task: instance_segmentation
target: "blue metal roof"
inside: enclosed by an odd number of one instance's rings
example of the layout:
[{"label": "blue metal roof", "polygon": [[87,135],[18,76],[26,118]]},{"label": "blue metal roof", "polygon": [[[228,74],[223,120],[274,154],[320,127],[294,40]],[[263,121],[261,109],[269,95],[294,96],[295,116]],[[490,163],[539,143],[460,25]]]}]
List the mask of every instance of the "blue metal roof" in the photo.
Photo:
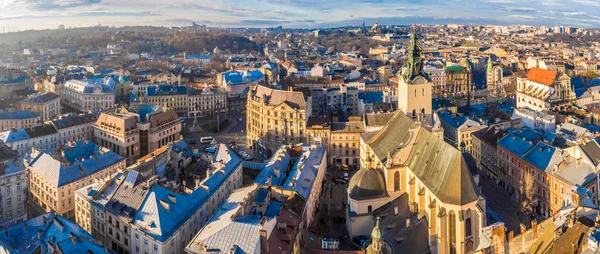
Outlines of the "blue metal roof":
[{"label": "blue metal roof", "polygon": [[521,157],[526,152],[533,147],[532,143],[526,140],[522,137],[520,137],[514,134],[515,133],[511,133],[506,136],[499,140],[498,139],[497,145],[502,147],[506,149],[516,155]]},{"label": "blue metal roof", "polygon": [[230,71],[222,73],[223,78],[225,81],[225,83],[235,85],[239,84],[256,82],[264,77],[264,74],[258,70],[247,70],[243,72],[234,71]]},{"label": "blue metal roof", "polygon": [[528,152],[523,156],[525,160],[537,168],[541,170],[545,170],[547,169],[552,158],[557,149],[542,142],[539,142],[535,147]]},{"label": "blue metal roof", "polygon": [[381,91],[362,91],[364,92],[359,92],[358,97],[359,99],[363,101],[363,103],[374,103],[383,102],[383,92]]},{"label": "blue metal roof", "polygon": [[28,110],[10,111],[5,110],[1,110],[0,113],[0,119],[6,120],[11,119],[17,120],[18,119],[26,119],[38,117],[39,115],[33,112]]},{"label": "blue metal roof", "polygon": [[[215,170],[210,176],[201,183],[209,188],[198,188],[188,195],[177,193],[158,185],[153,186],[149,191],[145,199],[134,217],[133,223],[138,225],[142,231],[159,241],[164,242],[169,238],[205,203],[214,195],[216,191],[236,170],[241,165],[241,161],[234,152],[230,150],[222,143],[218,149],[214,158],[215,162],[222,160],[225,165],[221,170]],[[169,204],[169,211],[161,204],[161,200]],[[169,196],[176,198],[174,204]]]},{"label": "blue metal roof", "polygon": [[133,104],[126,109],[130,111],[131,112],[136,113],[139,115],[141,123],[142,122],[146,122],[148,118],[149,115],[156,112],[159,108],[159,106],[152,104]]},{"label": "blue metal roof", "polygon": [[[67,219],[52,212],[44,214],[6,228],[8,234],[0,233],[0,242],[9,247],[18,253],[34,253],[36,249],[40,248],[41,253],[47,253],[47,242],[59,243],[70,240],[71,233],[77,237],[88,239],[95,239],[90,234],[74,222]],[[94,251],[94,253],[104,253],[103,248],[99,249],[93,248],[99,252]],[[38,231],[42,233],[41,238],[38,238]],[[44,216],[47,222],[44,225]],[[89,247],[88,245],[77,247]],[[27,227],[23,226],[27,223]],[[72,253],[68,251],[64,253]]]},{"label": "blue metal roof", "polygon": [[25,140],[29,139],[29,136],[25,130],[26,129],[19,128],[21,129],[16,129],[14,132],[13,130],[9,131],[9,133],[7,138],[5,142],[8,143],[12,142],[16,142]]},{"label": "blue metal roof", "polygon": [[[52,150],[46,150],[39,154],[30,164],[31,168],[47,181],[51,185],[59,187],[78,180],[121,162],[124,158],[112,151],[108,151],[100,152],[96,144],[83,140],[78,140],[75,145],[65,148],[61,154],[57,154]],[[54,157],[61,157],[68,161],[67,166]]]}]

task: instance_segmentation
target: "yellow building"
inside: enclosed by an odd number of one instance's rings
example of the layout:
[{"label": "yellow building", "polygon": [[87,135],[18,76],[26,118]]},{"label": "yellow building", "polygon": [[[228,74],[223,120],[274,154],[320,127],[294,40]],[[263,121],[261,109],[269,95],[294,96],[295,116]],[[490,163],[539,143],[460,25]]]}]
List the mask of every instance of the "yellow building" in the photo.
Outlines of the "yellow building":
[{"label": "yellow building", "polygon": [[248,94],[247,109],[247,145],[253,149],[269,156],[282,145],[287,144],[297,144],[306,142],[306,126],[307,120],[310,114],[310,97],[306,98],[302,92],[276,90],[259,85],[252,87]]},{"label": "yellow building", "polygon": [[32,198],[33,202],[41,207],[44,211],[48,212],[53,211],[66,218],[73,219],[75,215],[75,190],[93,183],[95,180],[105,178],[115,173],[122,171],[125,167],[125,158],[106,148],[84,140],[68,143],[65,147],[55,150],[35,151],[32,162],[27,166],[28,181],[28,195]]}]

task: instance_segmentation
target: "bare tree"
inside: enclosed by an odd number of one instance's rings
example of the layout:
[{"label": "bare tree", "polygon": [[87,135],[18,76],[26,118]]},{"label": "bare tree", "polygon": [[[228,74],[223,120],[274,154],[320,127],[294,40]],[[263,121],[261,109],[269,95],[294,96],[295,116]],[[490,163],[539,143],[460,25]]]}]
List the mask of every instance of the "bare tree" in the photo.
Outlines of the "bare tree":
[{"label": "bare tree", "polygon": [[520,190],[521,193],[520,198],[520,210],[523,215],[523,219],[527,221],[532,217],[536,203],[538,198],[538,194],[535,190],[534,183],[534,179],[532,174],[528,172],[524,172],[521,179]]}]

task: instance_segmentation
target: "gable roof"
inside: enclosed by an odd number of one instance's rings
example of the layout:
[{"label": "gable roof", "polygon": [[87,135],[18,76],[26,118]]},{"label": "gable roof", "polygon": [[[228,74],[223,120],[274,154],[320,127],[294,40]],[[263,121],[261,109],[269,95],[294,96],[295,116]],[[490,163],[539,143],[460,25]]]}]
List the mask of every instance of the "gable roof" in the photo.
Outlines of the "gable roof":
[{"label": "gable roof", "polygon": [[548,86],[552,86],[557,76],[557,72],[555,71],[543,69],[535,67],[531,69],[530,69],[528,73],[527,74],[527,79],[534,82],[542,84]]},{"label": "gable roof", "polygon": [[405,162],[399,161],[410,169],[441,202],[462,205],[478,200],[479,196],[468,167],[460,151],[445,142],[415,122],[399,110],[381,131],[367,141],[378,158],[384,163],[387,159],[387,154],[400,155],[407,158]]}]

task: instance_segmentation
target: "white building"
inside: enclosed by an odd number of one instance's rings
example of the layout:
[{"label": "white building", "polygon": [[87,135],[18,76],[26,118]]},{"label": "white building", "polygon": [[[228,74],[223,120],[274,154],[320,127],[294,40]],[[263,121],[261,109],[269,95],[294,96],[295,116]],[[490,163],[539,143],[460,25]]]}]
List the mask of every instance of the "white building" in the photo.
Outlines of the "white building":
[{"label": "white building", "polygon": [[69,80],[64,85],[61,96],[61,99],[66,111],[81,112],[96,111],[113,107],[115,99],[114,87],[108,85],[103,83],[91,83],[86,81],[74,80]]},{"label": "white building", "polygon": [[538,68],[534,68],[528,71],[527,78],[517,78],[517,86],[516,99],[517,108],[525,107],[537,111],[548,110],[557,105],[570,103],[575,101],[576,97],[575,93],[571,85],[571,78],[564,73]]},{"label": "white building", "polygon": [[556,130],[556,123],[555,116],[551,114],[546,110],[540,111],[536,111],[526,108],[518,108],[513,111],[512,119],[522,119],[522,123],[526,126],[533,129],[537,130],[541,130],[550,133],[554,133]]},{"label": "white building", "polygon": [[70,114],[62,117],[58,119],[52,121],[52,125],[57,129],[58,135],[57,133],[58,140],[57,145],[66,145],[70,141],[76,141],[81,139],[92,140],[94,133],[93,128],[93,124],[96,122],[97,118],[94,114],[89,113],[89,114],[72,115]]}]

